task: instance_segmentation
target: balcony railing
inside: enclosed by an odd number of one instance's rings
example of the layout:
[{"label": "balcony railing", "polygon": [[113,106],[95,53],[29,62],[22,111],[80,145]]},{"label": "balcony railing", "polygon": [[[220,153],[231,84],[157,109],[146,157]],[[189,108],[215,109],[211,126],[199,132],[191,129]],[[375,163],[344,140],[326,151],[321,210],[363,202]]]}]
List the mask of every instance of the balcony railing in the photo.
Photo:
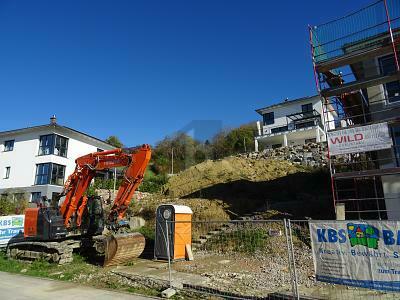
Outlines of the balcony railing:
[{"label": "balcony railing", "polygon": [[314,127],[319,126],[322,128],[321,115],[315,110],[307,112],[300,112],[292,114],[286,116],[287,120],[287,125],[275,127],[263,126],[262,136],[269,135],[274,135],[282,133],[287,132],[295,131],[301,129]]}]

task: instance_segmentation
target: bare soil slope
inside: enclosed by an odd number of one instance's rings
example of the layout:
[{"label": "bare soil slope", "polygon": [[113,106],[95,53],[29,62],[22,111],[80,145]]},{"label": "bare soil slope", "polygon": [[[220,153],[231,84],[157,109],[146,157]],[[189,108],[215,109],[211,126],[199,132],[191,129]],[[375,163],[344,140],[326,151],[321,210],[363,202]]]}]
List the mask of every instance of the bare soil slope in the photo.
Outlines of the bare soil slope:
[{"label": "bare soil slope", "polygon": [[203,189],[211,187],[219,184],[243,180],[254,182],[264,182],[287,176],[288,175],[300,172],[309,172],[309,170],[302,166],[294,164],[288,161],[283,160],[265,159],[261,160],[239,157],[228,157],[221,160],[215,161],[209,160],[191,167],[175,176],[170,178],[164,189],[164,194],[173,197],[182,197],[187,196]]}]

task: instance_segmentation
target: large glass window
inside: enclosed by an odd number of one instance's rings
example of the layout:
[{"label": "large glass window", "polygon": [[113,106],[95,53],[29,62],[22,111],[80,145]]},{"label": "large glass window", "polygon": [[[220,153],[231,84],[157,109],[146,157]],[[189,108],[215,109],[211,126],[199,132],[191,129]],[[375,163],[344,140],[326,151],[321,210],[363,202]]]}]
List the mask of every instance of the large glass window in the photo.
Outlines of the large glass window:
[{"label": "large glass window", "polygon": [[[388,103],[392,103],[400,101],[400,81],[394,81],[392,82],[386,83],[384,84]],[[381,74],[386,75],[392,73],[396,71],[396,66],[395,62],[394,55],[388,55],[390,56],[386,56],[379,59],[379,63],[381,71]]]},{"label": "large glass window", "polygon": [[53,154],[53,149],[54,145],[53,140],[54,142],[54,135],[50,134],[52,135],[46,135],[40,136],[39,155],[46,155]]},{"label": "large glass window", "polygon": [[54,154],[60,156],[66,157],[67,156],[68,144],[68,138],[63,137],[58,135],[50,134],[52,135],[46,135],[40,136],[39,155],[45,155]]},{"label": "large glass window", "polygon": [[271,112],[263,114],[263,124],[265,125],[269,125],[274,124],[274,112]]},{"label": "large glass window", "polygon": [[51,163],[44,163],[42,164],[37,164],[35,183],[37,185],[48,184],[59,185],[63,185],[64,183],[65,171],[65,166]]},{"label": "large glass window", "polygon": [[67,155],[68,139],[64,137],[57,135],[55,135],[55,139],[54,154],[60,156],[66,157]]},{"label": "large glass window", "polygon": [[51,164],[49,163],[44,163],[42,164],[38,164],[37,167],[36,172],[35,183],[36,185],[49,184],[50,182],[50,174]]},{"label": "large glass window", "polygon": [[51,184],[56,185],[62,185],[64,184],[65,166],[56,164],[52,164],[52,171],[51,180]]},{"label": "large glass window", "polygon": [[4,144],[4,151],[13,151],[14,145],[14,140],[7,140],[9,141],[5,141]]}]

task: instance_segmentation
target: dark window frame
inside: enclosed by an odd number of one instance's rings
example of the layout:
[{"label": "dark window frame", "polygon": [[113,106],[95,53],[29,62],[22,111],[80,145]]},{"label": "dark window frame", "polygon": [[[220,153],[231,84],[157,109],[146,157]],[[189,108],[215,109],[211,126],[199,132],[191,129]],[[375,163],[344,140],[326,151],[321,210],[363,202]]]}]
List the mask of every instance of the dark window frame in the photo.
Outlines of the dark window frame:
[{"label": "dark window frame", "polygon": [[274,134],[284,132],[289,131],[288,126],[289,125],[287,125],[279,127],[271,128],[271,134]]},{"label": "dark window frame", "polygon": [[271,125],[275,123],[275,119],[274,112],[268,112],[263,114],[263,124],[264,126],[269,125]]},{"label": "dark window frame", "polygon": [[[62,186],[64,183],[65,176],[65,172],[66,166],[58,164],[52,163],[51,173],[50,184]],[[57,170],[56,171],[56,172],[53,171]],[[61,172],[58,171],[62,170],[61,171]]]},{"label": "dark window frame", "polygon": [[[61,186],[64,184],[65,178],[65,173],[66,167],[67,166],[54,163],[40,163],[42,164],[37,164],[36,167],[35,180],[34,185],[43,185],[48,184]],[[44,169],[45,165],[48,165],[47,170]]]},{"label": "dark window frame", "polygon": [[6,166],[5,168],[5,172],[3,180],[4,179],[9,179],[10,177],[10,172],[11,168],[10,166]]},{"label": "dark window frame", "polygon": [[[31,192],[31,198],[30,202],[35,203],[39,203],[41,200],[41,192]],[[35,194],[35,198],[34,196]],[[37,196],[39,197],[36,197]]]},{"label": "dark window frame", "polygon": [[[69,139],[63,136],[55,134],[54,137],[54,147],[53,154],[58,156],[65,157],[67,157]],[[56,154],[56,149],[58,153]]]},{"label": "dark window frame", "polygon": [[39,138],[39,149],[38,154],[39,156],[50,155],[55,155],[63,157],[67,157],[68,150],[69,138],[56,134],[48,134],[46,135],[41,135]]},{"label": "dark window frame", "polygon": [[[385,92],[386,98],[387,103],[390,104],[395,103],[399,103],[400,101],[400,81],[393,81],[391,82],[385,83],[383,84]],[[393,54],[384,56],[378,58],[378,62],[381,74],[384,75],[391,74],[389,73],[395,72],[394,55]],[[399,95],[393,95],[391,96],[392,93],[396,93]],[[393,60],[393,63],[390,62],[390,60]],[[385,62],[389,61],[389,63],[384,64],[386,63]]]},{"label": "dark window frame", "polygon": [[[37,185],[43,185],[48,184],[50,183],[51,169],[51,163],[42,163],[36,165],[35,179],[34,184]],[[43,167],[47,166],[47,170]],[[37,179],[40,178],[40,180]]]},{"label": "dark window frame", "polygon": [[[14,139],[12,140],[8,140],[4,141],[4,152],[9,152],[14,150],[14,148],[15,140]],[[11,143],[11,146],[8,145]]]}]

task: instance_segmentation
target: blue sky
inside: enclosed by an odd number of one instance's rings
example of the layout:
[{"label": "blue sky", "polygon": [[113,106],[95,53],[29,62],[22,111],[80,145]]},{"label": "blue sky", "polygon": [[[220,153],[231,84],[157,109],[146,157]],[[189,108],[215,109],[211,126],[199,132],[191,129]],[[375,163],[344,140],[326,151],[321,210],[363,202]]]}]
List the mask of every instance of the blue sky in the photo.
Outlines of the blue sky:
[{"label": "blue sky", "polygon": [[144,143],[153,144],[165,136],[183,128],[190,128],[193,120],[220,120],[212,123],[230,127],[257,120],[254,110],[288,97],[292,99],[316,93],[309,50],[307,24],[318,24],[343,15],[370,2],[341,0],[273,1],[236,1],[232,0],[166,1],[93,1],[86,0],[62,1],[23,1],[1,0],[0,5],[0,90],[1,115],[0,131],[47,123],[50,116],[56,113],[59,123],[104,139],[110,135],[117,135],[128,146]]}]

